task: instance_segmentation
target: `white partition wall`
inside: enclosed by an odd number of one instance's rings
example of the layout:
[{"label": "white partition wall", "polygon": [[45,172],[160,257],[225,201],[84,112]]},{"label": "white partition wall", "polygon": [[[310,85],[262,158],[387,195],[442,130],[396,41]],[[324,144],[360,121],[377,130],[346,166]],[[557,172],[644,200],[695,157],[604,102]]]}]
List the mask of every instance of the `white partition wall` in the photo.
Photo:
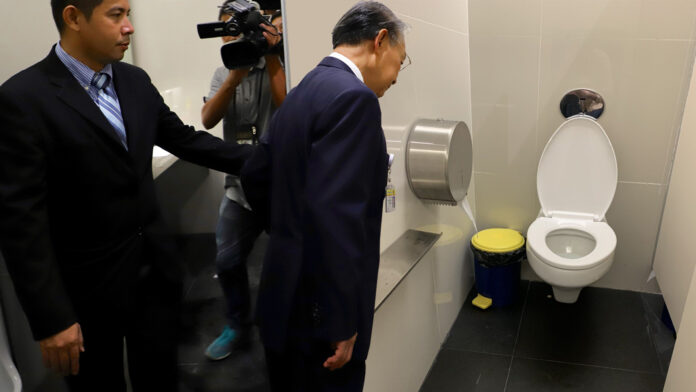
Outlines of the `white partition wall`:
[{"label": "white partition wall", "polygon": [[669,369],[665,383],[664,392],[691,392],[696,384],[696,374],[693,369],[696,369],[696,274],[695,272],[689,280],[689,286],[688,295],[685,299],[685,306],[684,311],[680,320],[681,324],[680,333],[677,338],[671,360]]},{"label": "white partition wall", "polygon": [[682,315],[692,281],[691,277],[696,265],[696,256],[693,249],[693,234],[696,230],[696,206],[693,202],[696,198],[696,181],[694,181],[694,169],[696,165],[696,78],[692,77],[689,92],[685,109],[670,183],[658,240],[654,266],[658,281],[675,327],[680,331]]}]

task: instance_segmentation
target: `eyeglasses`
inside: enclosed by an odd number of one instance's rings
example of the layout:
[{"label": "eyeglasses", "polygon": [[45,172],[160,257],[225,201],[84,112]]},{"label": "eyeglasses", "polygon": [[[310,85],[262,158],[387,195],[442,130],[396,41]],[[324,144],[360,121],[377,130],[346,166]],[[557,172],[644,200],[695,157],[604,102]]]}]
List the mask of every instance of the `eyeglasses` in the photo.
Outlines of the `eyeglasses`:
[{"label": "eyeglasses", "polygon": [[400,71],[402,71],[411,64],[411,60],[409,55],[407,53],[403,63],[400,69]]}]

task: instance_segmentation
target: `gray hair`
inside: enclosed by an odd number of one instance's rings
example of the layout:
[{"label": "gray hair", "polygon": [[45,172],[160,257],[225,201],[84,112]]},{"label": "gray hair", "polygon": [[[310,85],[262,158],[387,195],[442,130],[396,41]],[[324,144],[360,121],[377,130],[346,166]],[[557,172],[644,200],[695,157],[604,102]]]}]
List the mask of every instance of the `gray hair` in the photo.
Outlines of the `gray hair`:
[{"label": "gray hair", "polygon": [[381,3],[374,1],[364,1],[356,4],[344,14],[335,26],[332,33],[332,38],[333,48],[344,44],[351,45],[357,45],[361,43],[365,40],[371,40],[375,38],[381,29],[387,29],[391,42],[401,42],[407,25],[397,17],[391,10]]}]

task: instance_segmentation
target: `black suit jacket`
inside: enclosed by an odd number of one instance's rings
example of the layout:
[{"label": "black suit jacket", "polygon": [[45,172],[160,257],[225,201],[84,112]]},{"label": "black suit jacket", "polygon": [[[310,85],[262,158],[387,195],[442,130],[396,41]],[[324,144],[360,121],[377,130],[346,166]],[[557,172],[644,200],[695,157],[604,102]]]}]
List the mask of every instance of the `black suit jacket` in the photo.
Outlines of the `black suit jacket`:
[{"label": "black suit jacket", "polygon": [[305,337],[327,342],[345,340],[358,333],[353,355],[357,359],[365,359],[369,347],[374,310],[383,198],[386,184],[388,158],[377,96],[338,59],[327,57],[291,91],[272,119],[267,138],[249,160],[242,172],[243,190],[254,210],[264,215],[269,227],[270,237],[262,275],[257,310],[257,316],[264,344],[274,350],[279,351]]},{"label": "black suit jacket", "polygon": [[125,63],[113,64],[113,78],[127,132],[128,151],[122,146],[108,120],[52,50],[44,60],[17,74],[0,87],[0,244],[19,298],[36,339],[48,337],[64,329],[96,309],[116,311],[123,307],[133,285],[135,275],[145,262],[155,263],[165,270],[174,262],[161,252],[165,230],[161,229],[151,166],[153,145],[158,145],[182,159],[229,173],[238,173],[244,160],[251,152],[250,147],[228,144],[209,134],[184,125],[174,112],[170,111],[144,71]]}]

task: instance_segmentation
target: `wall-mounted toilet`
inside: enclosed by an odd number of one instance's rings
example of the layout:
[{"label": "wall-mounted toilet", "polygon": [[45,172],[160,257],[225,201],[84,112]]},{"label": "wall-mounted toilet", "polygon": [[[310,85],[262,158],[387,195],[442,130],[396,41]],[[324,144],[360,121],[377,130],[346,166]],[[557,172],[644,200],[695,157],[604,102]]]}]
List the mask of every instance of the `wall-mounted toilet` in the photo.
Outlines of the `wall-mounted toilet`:
[{"label": "wall-mounted toilet", "polygon": [[610,141],[601,125],[593,117],[583,114],[578,114],[567,119],[556,131],[547,143],[539,163],[537,177],[537,188],[541,209],[539,216],[529,227],[527,235],[527,253],[529,264],[539,277],[552,286],[555,300],[565,303],[575,303],[582,288],[599,280],[609,269],[613,262],[617,236],[605,220],[605,214],[612,202],[617,184],[618,172],[615,154]]}]

